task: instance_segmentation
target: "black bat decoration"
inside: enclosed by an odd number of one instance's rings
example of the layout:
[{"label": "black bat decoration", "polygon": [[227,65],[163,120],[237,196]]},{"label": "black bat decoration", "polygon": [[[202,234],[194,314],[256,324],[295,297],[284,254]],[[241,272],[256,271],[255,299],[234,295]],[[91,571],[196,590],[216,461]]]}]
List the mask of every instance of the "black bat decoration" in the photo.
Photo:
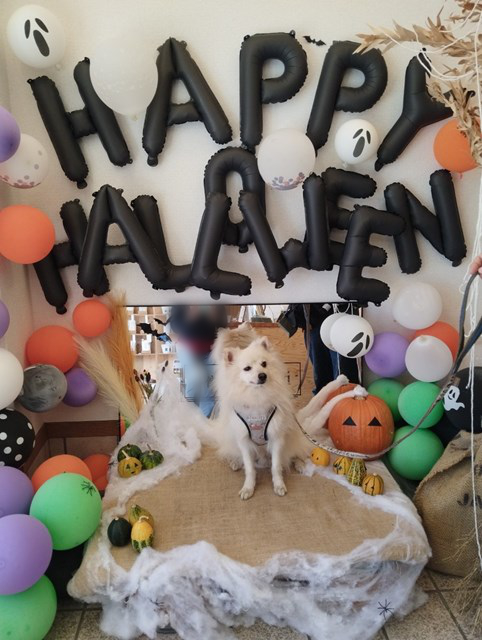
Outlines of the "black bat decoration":
[{"label": "black bat decoration", "polygon": [[325,42],[321,40],[317,40],[311,37],[311,36],[306,35],[304,36],[303,36],[306,41],[306,42],[315,44],[317,46],[322,46],[326,44]]},{"label": "black bat decoration", "polygon": [[159,340],[163,342],[170,342],[172,341],[168,334],[164,332],[160,333],[156,330],[151,328],[151,326],[147,323],[138,323],[137,325],[145,334],[149,334],[153,336]]}]

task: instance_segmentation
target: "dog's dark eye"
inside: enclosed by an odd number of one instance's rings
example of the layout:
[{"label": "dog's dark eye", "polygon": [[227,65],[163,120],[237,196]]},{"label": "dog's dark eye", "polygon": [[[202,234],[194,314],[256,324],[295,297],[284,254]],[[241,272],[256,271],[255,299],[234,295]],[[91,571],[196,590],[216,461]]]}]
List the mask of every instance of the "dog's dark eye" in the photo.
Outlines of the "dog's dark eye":
[{"label": "dog's dark eye", "polygon": [[252,367],[248,365],[249,366],[244,367],[244,371],[249,371],[253,368]]},{"label": "dog's dark eye", "polygon": [[261,367],[265,368],[267,365],[266,361],[262,361],[264,362],[261,362]]}]

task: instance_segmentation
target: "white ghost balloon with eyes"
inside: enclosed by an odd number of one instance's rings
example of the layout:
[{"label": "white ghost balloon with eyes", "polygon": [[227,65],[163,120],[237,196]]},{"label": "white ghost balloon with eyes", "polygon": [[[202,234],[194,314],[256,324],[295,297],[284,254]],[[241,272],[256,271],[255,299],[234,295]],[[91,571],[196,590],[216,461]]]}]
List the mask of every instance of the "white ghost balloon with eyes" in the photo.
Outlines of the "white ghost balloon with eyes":
[{"label": "white ghost balloon with eyes", "polygon": [[53,66],[59,63],[65,53],[66,40],[63,27],[59,20],[50,10],[38,5],[31,4],[20,7],[12,14],[7,25],[7,39],[13,51],[18,58],[27,65],[36,68],[45,68]]},{"label": "white ghost balloon with eyes", "polygon": [[336,152],[340,159],[345,163],[349,165],[355,165],[363,162],[374,156],[377,150],[379,142],[379,137],[376,129],[369,121],[357,118],[346,122],[337,129],[334,143]]}]

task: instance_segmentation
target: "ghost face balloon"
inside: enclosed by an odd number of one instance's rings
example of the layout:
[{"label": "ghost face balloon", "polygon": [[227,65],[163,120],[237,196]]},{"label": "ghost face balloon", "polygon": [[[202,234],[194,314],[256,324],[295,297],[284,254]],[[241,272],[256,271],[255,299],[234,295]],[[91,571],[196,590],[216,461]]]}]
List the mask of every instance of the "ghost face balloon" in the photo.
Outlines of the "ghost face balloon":
[{"label": "ghost face balloon", "polygon": [[336,134],[335,139],[335,150],[340,159],[345,163],[351,165],[355,165],[363,162],[374,156],[378,148],[379,138],[378,134],[374,126],[366,120],[362,119],[352,119],[341,125]]},{"label": "ghost face balloon", "polygon": [[7,25],[7,39],[15,55],[26,65],[37,68],[46,68],[58,64],[64,55],[66,42],[64,30],[58,18],[49,10],[40,6],[31,4],[19,8],[11,16]]},{"label": "ghost face balloon", "polygon": [[15,154],[8,160],[0,164],[0,179],[12,186],[17,188],[28,189],[36,186],[41,183],[48,173],[49,162],[46,150],[40,142],[28,134],[21,134],[20,144]]}]

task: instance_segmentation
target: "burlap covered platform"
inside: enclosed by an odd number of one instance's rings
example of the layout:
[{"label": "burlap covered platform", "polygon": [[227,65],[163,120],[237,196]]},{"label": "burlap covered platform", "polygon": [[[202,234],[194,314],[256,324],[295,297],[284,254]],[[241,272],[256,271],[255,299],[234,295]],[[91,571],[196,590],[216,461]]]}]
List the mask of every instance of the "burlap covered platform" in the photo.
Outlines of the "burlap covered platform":
[{"label": "burlap covered platform", "polygon": [[[396,516],[361,503],[347,487],[334,481],[329,475],[306,477],[293,472],[287,476],[288,494],[282,498],[274,495],[268,468],[258,470],[258,482],[254,496],[248,501],[239,500],[238,493],[243,481],[243,472],[234,472],[224,463],[218,460],[212,451],[205,450],[200,460],[181,471],[179,475],[169,477],[154,488],[136,493],[128,503],[141,505],[153,514],[156,525],[154,548],[163,552],[182,545],[188,545],[204,540],[214,545],[218,551],[239,562],[254,566],[263,564],[275,554],[295,550],[333,555],[349,554],[367,539],[386,538],[395,528]],[[138,556],[130,547],[112,548],[113,559],[128,571]],[[376,560],[403,561],[407,555],[407,547],[396,543],[386,550],[386,555]],[[426,546],[420,545],[411,549],[412,561],[422,561],[426,556]],[[382,471],[388,491],[397,490],[394,481],[387,472]],[[375,507],[377,500],[372,498]]]},{"label": "burlap covered platform", "polygon": [[[370,463],[368,471],[380,473],[385,479],[385,495],[371,498],[332,471],[307,463],[307,475],[286,474],[287,496],[277,497],[272,490],[269,470],[259,470],[255,494],[249,501],[241,501],[238,492],[243,482],[243,472],[234,472],[208,449],[202,450],[193,424],[200,416],[166,386],[162,400],[147,410],[139,421],[129,429],[122,443],[151,444],[165,453],[163,465],[129,480],[119,478],[114,467],[106,494],[102,524],[88,547],[81,567],[68,586],[71,595],[89,602],[102,601],[104,612],[102,630],[119,638],[134,638],[143,633],[154,639],[157,627],[171,624],[184,640],[226,640],[234,637],[229,627],[252,624],[257,617],[272,625],[287,625],[316,639],[331,637],[370,639],[394,611],[402,615],[421,603],[414,583],[431,553],[416,511],[380,462]],[[125,515],[132,502],[145,507],[153,514],[156,526],[154,548],[144,550],[138,555],[130,547],[112,548],[106,536],[107,525],[115,515]],[[386,600],[390,609],[386,615],[379,608]]]}]

